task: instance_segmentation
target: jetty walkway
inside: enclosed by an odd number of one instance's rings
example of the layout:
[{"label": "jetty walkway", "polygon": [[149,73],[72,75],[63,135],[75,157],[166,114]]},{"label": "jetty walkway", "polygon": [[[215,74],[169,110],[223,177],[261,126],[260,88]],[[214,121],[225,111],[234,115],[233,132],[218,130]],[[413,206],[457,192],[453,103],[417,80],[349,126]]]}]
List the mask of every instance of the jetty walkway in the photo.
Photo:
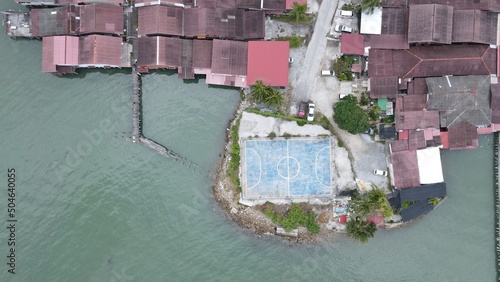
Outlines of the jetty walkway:
[{"label": "jetty walkway", "polygon": [[499,157],[500,139],[499,137],[500,133],[495,131],[494,136],[494,191],[495,213],[495,244],[496,266],[497,280],[500,281],[500,198],[499,196],[500,180]]},{"label": "jetty walkway", "polygon": [[132,142],[140,143],[167,158],[182,162],[180,163],[195,171],[201,172],[206,170],[194,162],[183,157],[162,145],[144,136],[142,130],[142,109],[141,105],[142,83],[141,75],[138,68],[137,63],[139,48],[137,37],[137,14],[136,9],[131,6],[126,9],[127,25],[128,26],[127,39],[132,44],[132,52],[131,56],[132,66]]}]

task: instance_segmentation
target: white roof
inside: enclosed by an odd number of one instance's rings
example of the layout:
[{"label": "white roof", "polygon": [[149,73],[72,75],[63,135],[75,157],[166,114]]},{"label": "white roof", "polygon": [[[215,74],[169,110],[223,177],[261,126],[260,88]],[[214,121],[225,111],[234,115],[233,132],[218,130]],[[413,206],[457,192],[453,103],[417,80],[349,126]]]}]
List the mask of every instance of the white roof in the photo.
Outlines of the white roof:
[{"label": "white roof", "polygon": [[441,162],[440,153],[440,147],[428,147],[428,148],[417,150],[417,157],[419,172],[420,184],[430,184],[439,183],[444,181]]},{"label": "white roof", "polygon": [[365,11],[362,12],[361,17],[361,26],[360,33],[363,34],[381,34],[382,20],[382,8],[375,8],[373,12],[369,14]]}]

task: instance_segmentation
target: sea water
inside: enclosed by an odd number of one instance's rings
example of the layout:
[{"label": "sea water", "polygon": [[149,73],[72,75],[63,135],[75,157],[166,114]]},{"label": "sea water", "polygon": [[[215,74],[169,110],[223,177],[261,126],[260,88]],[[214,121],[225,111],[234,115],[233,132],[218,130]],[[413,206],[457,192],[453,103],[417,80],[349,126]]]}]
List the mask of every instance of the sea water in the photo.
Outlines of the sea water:
[{"label": "sea water", "polygon": [[[0,239],[0,281],[328,281],[493,281],[495,277],[494,248],[493,153],[491,136],[480,136],[480,149],[464,151],[442,151],[442,159],[449,197],[441,206],[410,226],[393,231],[380,230],[365,246],[341,236],[323,244],[299,245],[288,243],[277,237],[253,235],[229,220],[216,204],[212,196],[211,175],[223,149],[226,129],[240,99],[239,91],[232,89],[207,86],[202,78],[195,83],[183,83],[173,72],[160,72],[143,76],[144,134],[204,168],[202,173],[163,157],[143,146],[124,140],[131,135],[131,77],[128,71],[81,71],[76,76],[58,77],[41,73],[41,42],[36,40],[12,40],[1,34],[0,95],[0,172]],[[9,247],[7,171],[10,167],[16,170],[15,274],[9,273]],[[0,10],[19,7],[9,1],[1,1]]]}]

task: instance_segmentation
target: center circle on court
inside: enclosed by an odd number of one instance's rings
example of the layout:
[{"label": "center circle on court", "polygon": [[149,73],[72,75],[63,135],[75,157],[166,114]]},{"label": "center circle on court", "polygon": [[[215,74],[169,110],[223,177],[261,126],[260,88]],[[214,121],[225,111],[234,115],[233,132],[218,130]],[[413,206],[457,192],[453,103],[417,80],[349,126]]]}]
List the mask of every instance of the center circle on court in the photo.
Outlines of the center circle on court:
[{"label": "center circle on court", "polygon": [[298,176],[300,170],[300,166],[298,161],[295,158],[291,157],[285,157],[281,159],[280,160],[277,165],[277,171],[279,175],[283,178],[288,179],[292,179]]}]

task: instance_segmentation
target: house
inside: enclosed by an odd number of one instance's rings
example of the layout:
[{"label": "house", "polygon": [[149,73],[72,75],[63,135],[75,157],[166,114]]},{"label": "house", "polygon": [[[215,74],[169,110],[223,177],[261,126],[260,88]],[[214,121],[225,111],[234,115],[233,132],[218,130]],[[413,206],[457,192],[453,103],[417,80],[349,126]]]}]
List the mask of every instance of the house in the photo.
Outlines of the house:
[{"label": "house", "polygon": [[289,43],[286,41],[248,41],[248,56],[247,79],[247,85],[249,86],[253,84],[258,80],[262,80],[265,85],[284,87],[288,86],[289,51]]}]

